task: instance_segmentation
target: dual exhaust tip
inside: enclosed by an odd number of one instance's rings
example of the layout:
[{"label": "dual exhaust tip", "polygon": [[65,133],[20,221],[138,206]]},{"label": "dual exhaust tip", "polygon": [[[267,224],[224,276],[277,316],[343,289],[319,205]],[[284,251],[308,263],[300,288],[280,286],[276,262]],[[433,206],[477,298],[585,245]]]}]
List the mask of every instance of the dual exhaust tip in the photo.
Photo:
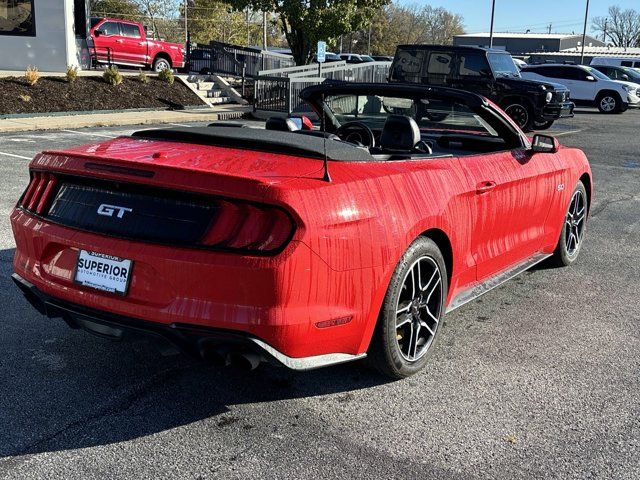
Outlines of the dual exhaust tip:
[{"label": "dual exhaust tip", "polygon": [[217,368],[229,368],[244,372],[252,371],[258,367],[262,360],[261,356],[251,351],[234,350],[227,347],[222,347],[218,345],[212,345],[207,342],[203,342],[200,348],[200,357],[209,364]]}]

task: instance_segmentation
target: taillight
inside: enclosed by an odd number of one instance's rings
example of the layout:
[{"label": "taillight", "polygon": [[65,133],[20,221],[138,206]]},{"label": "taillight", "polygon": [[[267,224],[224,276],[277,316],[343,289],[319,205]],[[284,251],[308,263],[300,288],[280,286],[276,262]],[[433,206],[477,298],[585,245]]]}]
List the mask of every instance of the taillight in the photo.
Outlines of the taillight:
[{"label": "taillight", "polygon": [[44,213],[50,202],[57,182],[56,178],[53,174],[42,172],[33,172],[31,180],[21,200],[20,205],[24,208],[39,215]]},{"label": "taillight", "polygon": [[233,249],[252,251],[267,252],[278,250],[289,240],[293,231],[294,225],[290,217],[285,212],[278,208],[265,205],[255,205],[225,201],[218,201],[218,212],[200,243],[204,245]]}]

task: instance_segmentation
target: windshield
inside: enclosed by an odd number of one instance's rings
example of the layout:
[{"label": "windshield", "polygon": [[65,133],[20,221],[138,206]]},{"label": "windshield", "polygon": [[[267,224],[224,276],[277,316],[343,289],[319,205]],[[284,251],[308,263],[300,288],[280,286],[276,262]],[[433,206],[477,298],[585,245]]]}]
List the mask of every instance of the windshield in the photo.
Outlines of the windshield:
[{"label": "windshield", "polygon": [[492,136],[497,136],[496,131],[467,106],[450,99],[436,99],[391,97],[376,95],[344,95],[327,96],[324,102],[336,119],[341,125],[351,121],[359,121],[364,123],[373,130],[381,130],[390,115],[402,115],[412,117],[416,122],[421,130],[446,130],[467,131]]},{"label": "windshield", "polygon": [[601,72],[591,67],[584,67],[590,74],[597,78],[601,80],[605,80],[610,81],[611,79]]},{"label": "windshield", "polygon": [[488,53],[488,59],[490,64],[493,71],[496,76],[511,76],[520,77],[520,73],[512,58],[509,54],[504,54]]},{"label": "windshield", "polygon": [[627,67],[621,67],[624,72],[624,73],[628,75],[630,79],[637,81],[640,80],[640,69],[631,68]]}]

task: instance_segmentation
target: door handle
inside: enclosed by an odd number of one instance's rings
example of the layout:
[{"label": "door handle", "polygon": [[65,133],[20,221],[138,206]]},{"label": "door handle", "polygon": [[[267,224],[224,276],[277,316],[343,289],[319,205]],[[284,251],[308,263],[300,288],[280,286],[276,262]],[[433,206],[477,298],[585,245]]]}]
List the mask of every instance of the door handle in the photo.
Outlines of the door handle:
[{"label": "door handle", "polygon": [[478,183],[476,186],[476,193],[478,194],[482,194],[486,193],[490,191],[496,187],[496,183],[492,181],[485,181]]},{"label": "door handle", "polygon": [[123,43],[123,40],[121,39],[116,39],[116,43]]}]

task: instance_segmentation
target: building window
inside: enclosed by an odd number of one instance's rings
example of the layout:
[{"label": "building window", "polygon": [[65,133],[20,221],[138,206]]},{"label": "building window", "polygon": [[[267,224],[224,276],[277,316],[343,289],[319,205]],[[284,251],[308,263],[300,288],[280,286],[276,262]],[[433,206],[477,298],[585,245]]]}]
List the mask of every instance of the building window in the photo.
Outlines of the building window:
[{"label": "building window", "polygon": [[0,0],[0,35],[12,35],[35,36],[35,17],[33,0]]}]

